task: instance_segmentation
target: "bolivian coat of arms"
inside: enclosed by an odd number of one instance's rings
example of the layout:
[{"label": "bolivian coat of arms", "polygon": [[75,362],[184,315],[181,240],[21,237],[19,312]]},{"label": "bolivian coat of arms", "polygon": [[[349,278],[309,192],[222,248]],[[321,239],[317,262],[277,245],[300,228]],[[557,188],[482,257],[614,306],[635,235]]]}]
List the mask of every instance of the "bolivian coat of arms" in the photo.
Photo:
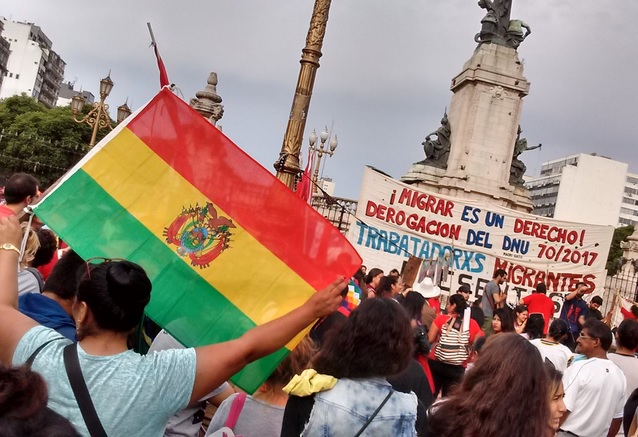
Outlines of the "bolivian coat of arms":
[{"label": "bolivian coat of arms", "polygon": [[176,252],[183,257],[189,256],[192,265],[202,268],[208,267],[212,261],[220,255],[224,250],[228,249],[231,235],[230,229],[236,227],[229,218],[218,216],[217,210],[212,203],[208,202],[205,206],[185,207],[169,226],[165,228],[163,234],[169,244],[177,246]]}]

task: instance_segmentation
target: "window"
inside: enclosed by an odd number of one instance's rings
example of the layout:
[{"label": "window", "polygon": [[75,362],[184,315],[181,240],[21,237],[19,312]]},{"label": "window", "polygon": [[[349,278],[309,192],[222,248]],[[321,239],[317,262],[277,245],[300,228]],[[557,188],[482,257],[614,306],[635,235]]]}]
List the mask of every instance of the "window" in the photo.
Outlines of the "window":
[{"label": "window", "polygon": [[12,78],[13,77],[13,73],[9,73],[9,77]]},{"label": "window", "polygon": [[15,78],[18,79],[19,79],[19,73],[18,75],[17,73]]}]

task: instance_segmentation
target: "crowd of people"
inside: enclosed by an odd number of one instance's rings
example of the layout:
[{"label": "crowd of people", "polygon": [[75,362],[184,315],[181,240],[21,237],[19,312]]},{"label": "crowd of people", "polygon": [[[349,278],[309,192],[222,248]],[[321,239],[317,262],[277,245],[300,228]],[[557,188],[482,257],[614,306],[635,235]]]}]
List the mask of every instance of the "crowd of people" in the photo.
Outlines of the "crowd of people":
[{"label": "crowd of people", "polygon": [[[609,318],[601,314],[602,299],[583,283],[567,293],[559,317],[554,317],[558,308],[542,283],[518,302],[508,302],[506,270],[497,270],[482,291],[465,284],[446,294],[430,277],[408,284],[398,271],[362,267],[352,278],[340,277],[292,312],[255,328],[233,341],[196,348],[185,348],[165,330],[157,332],[146,354],[131,350],[131,336],[144,320],[144,310],[150,300],[152,284],[142,266],[125,260],[83,259],[71,249],[60,247],[54,235],[33,216],[21,225],[16,216],[40,194],[37,179],[20,173],[9,180],[5,189],[6,205],[0,206],[0,347],[0,434],[8,436],[38,435],[51,436],[272,436],[528,436],[532,437],[636,435],[638,398],[638,311],[623,311],[624,321],[612,332]],[[254,393],[247,395],[228,381],[246,365],[283,347],[308,326],[313,328]],[[361,303],[355,309],[344,305],[344,295],[355,292]],[[204,418],[209,404],[217,408],[207,426]]]}]

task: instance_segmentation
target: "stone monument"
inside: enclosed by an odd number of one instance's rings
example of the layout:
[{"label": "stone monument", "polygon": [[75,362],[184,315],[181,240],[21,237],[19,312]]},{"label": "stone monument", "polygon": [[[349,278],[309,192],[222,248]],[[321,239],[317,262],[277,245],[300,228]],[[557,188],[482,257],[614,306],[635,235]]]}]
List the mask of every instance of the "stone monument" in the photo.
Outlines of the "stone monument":
[{"label": "stone monument", "polygon": [[218,82],[217,77],[217,73],[211,72],[208,77],[207,84],[204,89],[196,93],[196,98],[192,98],[190,101],[190,106],[205,117],[209,122],[216,126],[218,121],[223,117],[223,111],[222,98],[217,93],[216,87]]},{"label": "stone monument", "polygon": [[[460,198],[485,200],[520,211],[530,212],[533,208],[527,189],[522,186],[522,176],[526,168],[518,157],[523,151],[535,149],[540,146],[528,148],[526,140],[520,138],[519,125],[523,98],[528,94],[530,85],[523,73],[523,66],[518,57],[517,49],[531,32],[530,26],[520,20],[510,20],[511,0],[479,0],[479,6],[488,12],[481,21],[481,30],[475,37],[478,46],[459,74],[452,79],[451,88],[453,95],[440,129],[427,137],[423,144],[426,149],[426,159],[414,164],[401,180],[442,194]],[[440,154],[428,156],[428,147]],[[447,132],[449,143],[446,147],[443,143]],[[437,140],[430,139],[436,133]]]}]

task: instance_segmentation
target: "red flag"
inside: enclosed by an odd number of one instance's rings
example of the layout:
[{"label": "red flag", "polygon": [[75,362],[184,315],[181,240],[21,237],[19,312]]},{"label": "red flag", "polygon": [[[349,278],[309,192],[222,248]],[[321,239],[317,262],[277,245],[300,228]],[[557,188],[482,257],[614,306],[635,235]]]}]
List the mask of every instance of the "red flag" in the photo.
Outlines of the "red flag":
[{"label": "red flag", "polygon": [[314,161],[315,154],[309,147],[308,157],[308,161],[300,181],[297,185],[296,190],[297,195],[307,202],[310,203],[312,196],[313,189],[312,184],[312,173]]},{"label": "red flag", "polygon": [[160,75],[160,86],[163,87],[169,85],[169,81],[165,66],[161,57],[158,50],[157,46],[152,29],[150,23],[147,23],[148,28],[150,33],[152,42],[151,45],[153,47],[157,62]]}]

